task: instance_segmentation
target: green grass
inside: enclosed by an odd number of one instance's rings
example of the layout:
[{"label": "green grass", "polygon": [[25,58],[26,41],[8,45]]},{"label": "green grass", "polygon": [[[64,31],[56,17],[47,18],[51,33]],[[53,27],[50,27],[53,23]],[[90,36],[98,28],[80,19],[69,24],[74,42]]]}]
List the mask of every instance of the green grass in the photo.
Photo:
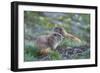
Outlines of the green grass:
[{"label": "green grass", "polygon": [[[24,61],[38,61],[40,56],[38,53],[39,49],[38,51],[38,48],[31,46],[25,46],[24,53]],[[49,54],[51,60],[57,60],[61,59],[61,58],[60,54],[56,51],[51,51]]]},{"label": "green grass", "polygon": [[61,58],[61,54],[60,56],[59,52],[55,51],[51,51],[50,56],[51,60],[60,60]]},{"label": "green grass", "polygon": [[25,46],[24,53],[24,61],[33,61],[38,60],[38,49],[35,47],[29,46]]},{"label": "green grass", "polygon": [[[40,55],[38,54],[39,50],[36,46],[35,48],[35,44],[34,46],[29,45],[25,46],[24,53],[24,61],[37,61],[41,59],[39,59]],[[90,49],[88,49],[88,50],[82,53],[78,54],[73,54],[72,59],[85,59],[90,58]],[[66,47],[70,46],[69,47],[73,48],[73,47],[82,45],[82,42],[81,44],[74,42],[71,40],[63,40],[60,45],[61,47],[65,46]],[[62,59],[61,55],[58,51],[54,50],[50,50],[52,51],[48,54],[51,61],[52,60],[61,60]]]}]

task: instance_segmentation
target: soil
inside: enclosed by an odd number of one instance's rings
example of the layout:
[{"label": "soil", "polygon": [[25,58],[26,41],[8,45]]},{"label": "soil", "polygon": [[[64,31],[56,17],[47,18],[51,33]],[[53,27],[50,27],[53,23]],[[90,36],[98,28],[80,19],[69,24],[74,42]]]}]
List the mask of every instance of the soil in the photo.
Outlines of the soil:
[{"label": "soil", "polygon": [[[84,56],[83,53],[89,50],[89,54],[90,52],[90,50],[88,46],[84,46],[76,47],[63,47],[63,48],[59,46],[59,48],[58,46],[56,50],[61,56],[61,60],[65,60],[76,59],[80,59],[77,57],[82,56]],[[41,61],[51,60],[50,55],[46,55],[48,56],[40,56],[39,59]]]}]

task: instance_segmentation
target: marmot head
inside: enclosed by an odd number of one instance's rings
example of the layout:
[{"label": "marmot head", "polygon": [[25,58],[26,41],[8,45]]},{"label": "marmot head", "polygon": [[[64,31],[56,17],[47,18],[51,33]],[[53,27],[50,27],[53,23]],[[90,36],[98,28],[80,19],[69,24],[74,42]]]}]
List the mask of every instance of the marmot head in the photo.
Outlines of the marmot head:
[{"label": "marmot head", "polygon": [[54,32],[51,34],[51,38],[52,36],[56,42],[62,41],[64,37],[59,33],[58,32]]},{"label": "marmot head", "polygon": [[53,31],[58,33],[62,35],[63,37],[65,35],[65,31],[63,27],[55,27],[53,30]]}]

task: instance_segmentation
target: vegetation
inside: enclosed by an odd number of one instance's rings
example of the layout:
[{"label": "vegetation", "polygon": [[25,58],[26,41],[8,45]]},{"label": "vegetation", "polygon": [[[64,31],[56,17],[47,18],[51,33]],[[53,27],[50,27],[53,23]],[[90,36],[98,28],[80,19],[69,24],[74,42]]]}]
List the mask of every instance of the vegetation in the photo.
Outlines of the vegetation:
[{"label": "vegetation", "polygon": [[[40,12],[28,11],[24,11],[24,26],[25,24],[24,29],[25,27],[24,34],[24,41],[25,39],[24,45],[25,43],[24,48],[24,61],[39,61],[44,60],[42,61],[47,60],[60,60],[67,59],[65,60],[70,59],[86,59],[90,58],[90,15],[88,14],[84,14],[80,13],[82,14],[74,13],[63,13],[59,12],[61,13],[55,12]],[[61,43],[57,48],[57,50],[52,50],[50,54],[49,55],[44,57],[40,56],[38,56],[38,49],[35,45],[34,42],[37,36],[44,35],[42,34],[47,34],[55,27],[57,26],[64,27],[66,31],[74,35],[79,37],[81,39],[82,43],[77,43],[77,42],[70,39],[64,39]]]}]

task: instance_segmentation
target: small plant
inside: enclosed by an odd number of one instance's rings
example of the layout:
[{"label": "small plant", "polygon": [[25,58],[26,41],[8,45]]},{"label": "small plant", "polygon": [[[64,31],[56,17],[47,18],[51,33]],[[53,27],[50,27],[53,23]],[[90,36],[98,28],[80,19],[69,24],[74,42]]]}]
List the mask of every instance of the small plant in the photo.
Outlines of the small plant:
[{"label": "small plant", "polygon": [[51,60],[60,60],[61,59],[61,55],[60,54],[58,51],[52,51],[51,50],[50,55]]},{"label": "small plant", "polygon": [[29,46],[25,46],[24,57],[25,55],[24,60],[25,61],[33,61],[38,59],[38,49],[35,47]]}]

